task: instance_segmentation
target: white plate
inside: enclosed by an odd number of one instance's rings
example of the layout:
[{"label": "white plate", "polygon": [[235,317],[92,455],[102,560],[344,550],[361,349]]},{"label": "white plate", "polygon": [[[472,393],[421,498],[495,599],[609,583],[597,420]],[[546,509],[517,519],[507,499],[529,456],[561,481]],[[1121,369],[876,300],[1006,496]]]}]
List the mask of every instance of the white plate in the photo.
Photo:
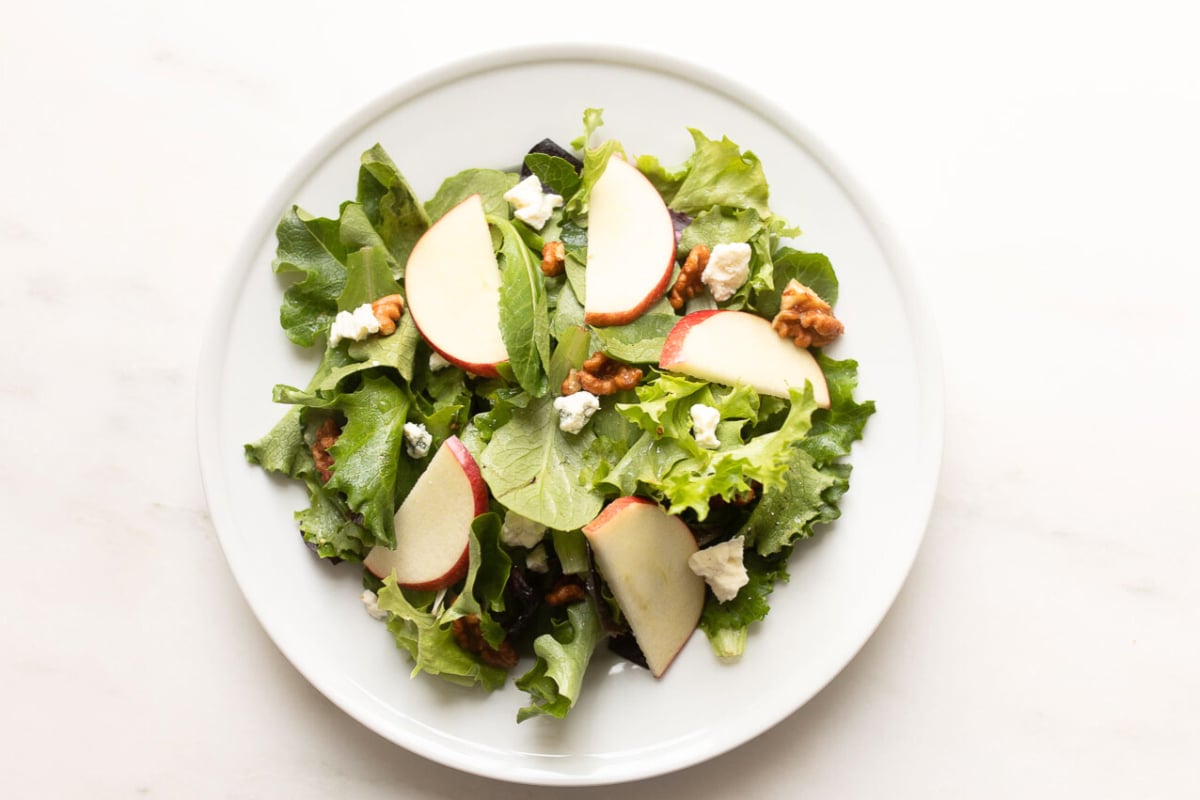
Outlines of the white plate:
[{"label": "white plate", "polygon": [[[298,165],[256,224],[225,286],[208,337],[199,375],[198,430],[203,477],[214,522],[233,574],[265,629],[300,672],[339,707],[385,738],[437,762],[498,779],[537,784],[603,784],[642,778],[680,769],[725,752],[764,732],[805,703],[837,674],[867,640],[891,604],[911,566],[924,532],[936,484],[942,433],[940,370],[934,336],[909,270],[873,213],[823,146],[775,104],[700,68],[626,50],[573,46],[502,53],[470,61],[406,84],[351,118]],[[861,362],[860,397],[877,400],[878,410],[853,454],[854,473],[841,520],[798,549],[791,562],[791,581],[774,592],[771,615],[755,628],[740,663],[719,664],[699,632],[661,681],[604,653],[594,660],[579,703],[566,720],[536,719],[517,725],[514,714],[528,697],[511,686],[492,695],[454,687],[425,675],[409,680],[410,661],[359,604],[360,574],[356,566],[332,567],[314,558],[297,534],[292,512],[307,505],[303,489],[246,464],[241,446],[266,432],[285,409],[270,402],[274,383],[306,384],[316,357],[289,344],[276,322],[283,283],[270,272],[275,222],[293,201],[314,214],[335,216],[338,202],[353,196],[360,152],[381,141],[422,198],[430,197],[444,177],[466,167],[514,165],[529,146],[547,135],[563,143],[578,135],[586,106],[605,108],[604,135],[620,138],[629,152],[658,154],[667,165],[683,162],[692,147],[687,126],[730,138],[761,157],[771,184],[771,207],[805,229],[796,246],[829,254],[842,281],[838,310],[848,333],[830,352]],[[715,715],[698,698],[710,696],[739,699]]]}]

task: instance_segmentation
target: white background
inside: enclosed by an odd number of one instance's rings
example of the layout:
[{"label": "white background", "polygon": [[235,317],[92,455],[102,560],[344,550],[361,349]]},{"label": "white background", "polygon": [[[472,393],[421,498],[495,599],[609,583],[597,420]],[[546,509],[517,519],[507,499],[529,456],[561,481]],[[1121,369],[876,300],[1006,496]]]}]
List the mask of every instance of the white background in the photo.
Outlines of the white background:
[{"label": "white background", "polygon": [[[24,4],[6,0],[0,6],[0,303],[6,330],[0,353],[0,493],[5,574],[0,586],[0,795],[7,797],[560,797],[565,791],[500,784],[425,762],[367,731],[315,692],[270,643],[234,585],[207,514],[193,444],[195,372],[210,306],[250,222],[292,165],[343,118],[396,84],[431,68],[504,46],[551,42],[623,43],[702,63],[784,104],[836,153],[886,216],[924,284],[942,336],[947,401],[945,465],[925,544],[893,610],[856,660],[807,706],[752,743],[690,770],[621,788],[626,797],[1193,797],[1200,793],[1200,556],[1197,490],[1197,231],[1200,214],[1200,57],[1185,3],[795,3],[775,12],[753,3],[456,4],[368,3]],[[572,791],[573,796],[609,797],[613,788]]]}]

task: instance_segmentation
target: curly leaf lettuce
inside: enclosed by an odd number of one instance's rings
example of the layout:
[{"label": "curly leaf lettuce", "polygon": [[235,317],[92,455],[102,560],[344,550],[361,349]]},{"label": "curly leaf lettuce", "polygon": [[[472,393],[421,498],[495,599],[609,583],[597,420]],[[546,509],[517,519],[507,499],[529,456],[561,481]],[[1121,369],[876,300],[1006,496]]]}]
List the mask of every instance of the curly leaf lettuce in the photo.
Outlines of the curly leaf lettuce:
[{"label": "curly leaf lettuce", "polygon": [[290,340],[302,346],[312,345],[317,335],[327,329],[338,311],[337,300],[344,287],[346,279],[345,259],[347,254],[340,240],[337,220],[312,217],[294,205],[283,216],[276,229],[278,245],[272,268],[278,274],[298,273],[304,277],[285,290],[280,312],[280,323]]},{"label": "curly leaf lettuce", "polygon": [[578,699],[587,667],[597,646],[606,636],[592,602],[584,601],[568,606],[566,622],[556,625],[552,633],[545,633],[535,639],[534,648],[537,660],[533,668],[516,681],[516,685],[529,693],[533,702],[518,711],[518,723],[542,714],[563,719]]}]

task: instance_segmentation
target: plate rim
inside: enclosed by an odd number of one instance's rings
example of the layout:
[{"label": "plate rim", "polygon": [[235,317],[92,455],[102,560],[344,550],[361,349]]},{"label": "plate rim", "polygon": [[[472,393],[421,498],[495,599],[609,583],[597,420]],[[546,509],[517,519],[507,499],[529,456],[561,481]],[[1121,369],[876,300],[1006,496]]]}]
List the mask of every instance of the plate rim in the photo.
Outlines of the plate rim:
[{"label": "plate rim", "polygon": [[[942,469],[945,421],[944,374],[936,323],[926,301],[921,280],[880,210],[836,154],[789,111],[752,88],[715,72],[708,66],[653,50],[611,44],[549,43],[495,48],[430,69],[401,82],[358,108],[321,136],[287,171],[258,212],[252,215],[229,266],[224,271],[204,329],[194,398],[196,446],[206,503],[224,558],[249,608],[268,637],[290,663],[314,688],[350,717],[383,738],[423,758],[460,771],[502,781],[532,785],[577,786],[608,785],[659,776],[691,767],[733,750],[766,733],[824,691],[875,634],[908,578],[927,533]],[[433,90],[485,71],[551,61],[634,67],[659,72],[721,94],[767,121],[803,149],[828,173],[873,234],[908,313],[921,398],[917,405],[926,435],[919,460],[928,464],[920,486],[921,525],[907,558],[866,636],[804,700],[771,716],[751,736],[706,747],[663,763],[605,770],[603,774],[556,772],[546,768],[517,775],[493,775],[454,759],[438,747],[424,746],[419,738],[401,742],[374,721],[355,712],[341,691],[310,671],[266,623],[247,588],[247,571],[227,545],[230,516],[218,446],[220,383],[202,379],[218,373],[228,347],[231,328],[225,323],[251,274],[250,267],[262,245],[264,230],[273,229],[282,208],[292,201],[299,187],[350,137],[396,107]]]}]

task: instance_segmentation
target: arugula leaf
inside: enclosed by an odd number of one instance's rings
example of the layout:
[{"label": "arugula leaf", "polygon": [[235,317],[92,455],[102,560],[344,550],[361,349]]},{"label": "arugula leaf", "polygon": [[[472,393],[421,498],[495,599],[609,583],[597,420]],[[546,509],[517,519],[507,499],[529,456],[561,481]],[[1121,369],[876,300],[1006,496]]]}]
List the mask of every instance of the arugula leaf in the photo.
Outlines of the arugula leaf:
[{"label": "arugula leaf", "polygon": [[546,633],[534,639],[534,650],[538,658],[533,668],[515,682],[518,688],[529,692],[533,703],[518,710],[517,721],[522,722],[535,716],[546,715],[563,719],[578,699],[586,669],[597,646],[605,637],[602,625],[592,603],[585,601],[568,605],[566,623],[556,626],[553,633]]},{"label": "arugula leaf", "polygon": [[525,408],[513,408],[511,418],[493,433],[480,459],[481,472],[495,498],[511,510],[554,529],[573,530],[591,521],[599,512],[603,504],[603,495],[589,486],[583,485],[578,476],[584,464],[584,452],[595,436],[587,427],[580,434],[568,434],[560,430],[552,396],[547,395],[533,401]]},{"label": "arugula leaf", "polygon": [[467,169],[445,180],[433,197],[424,205],[430,221],[436,221],[448,211],[473,194],[480,194],[485,214],[497,218],[509,219],[511,215],[509,205],[503,198],[504,194],[518,182],[518,174],[489,169]]},{"label": "arugula leaf", "polygon": [[754,209],[764,220],[772,215],[768,205],[769,188],[760,161],[753,153],[741,149],[726,137],[718,141],[708,139],[703,133],[695,129],[689,129],[694,141],[695,149],[688,162],[688,172],[670,204],[672,208],[686,213],[697,214],[718,205]]},{"label": "arugula leaf", "polygon": [[325,218],[315,218],[293,205],[283,216],[276,229],[278,245],[272,268],[278,274],[299,273],[305,276],[286,289],[280,312],[280,322],[290,340],[302,346],[312,346],[318,333],[327,330],[337,312],[337,300],[346,282],[345,251],[338,236],[338,221]]},{"label": "arugula leaf", "polygon": [[502,264],[499,300],[501,333],[509,359],[509,363],[518,383],[532,396],[540,396],[547,391],[546,368],[550,359],[550,336],[547,298],[540,266],[529,249],[524,244],[512,223],[504,219],[492,217],[488,221],[500,231]]}]

